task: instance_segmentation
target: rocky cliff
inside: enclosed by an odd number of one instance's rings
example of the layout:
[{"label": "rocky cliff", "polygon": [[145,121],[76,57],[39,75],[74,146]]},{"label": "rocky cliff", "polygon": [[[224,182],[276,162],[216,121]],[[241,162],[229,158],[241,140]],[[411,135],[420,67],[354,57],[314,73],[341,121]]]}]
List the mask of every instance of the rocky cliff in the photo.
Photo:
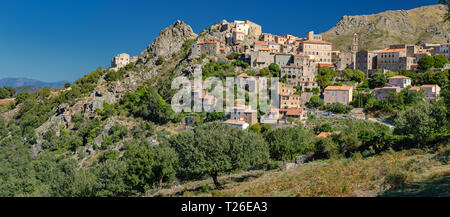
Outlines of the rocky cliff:
[{"label": "rocky cliff", "polygon": [[[76,102],[66,103],[59,105],[55,112],[46,122],[36,129],[36,142],[31,148],[31,152],[32,156],[36,156],[43,150],[44,134],[51,128],[58,136],[62,127],[65,129],[73,129],[74,125],[72,118],[75,115],[80,115],[83,119],[84,124],[87,120],[98,117],[96,109],[103,109],[103,103],[114,104],[118,102],[123,96],[123,95],[134,91],[145,82],[155,83],[155,78],[160,78],[166,76],[168,69],[173,68],[182,61],[182,48],[186,40],[193,39],[197,37],[190,26],[181,21],[176,21],[174,24],[161,31],[159,36],[141,53],[138,64],[136,64],[136,68],[132,70],[127,70],[125,74],[118,80],[109,82],[105,81],[105,74],[100,77],[93,91],[87,95],[76,100]],[[113,116],[104,121],[106,122],[102,128],[102,133],[94,140],[96,145],[101,145],[106,133],[111,126],[118,122],[118,116]],[[156,63],[157,57],[162,57],[165,62],[161,65]],[[84,148],[91,153],[95,152],[92,146]],[[135,123],[131,116],[127,122]],[[128,125],[124,121],[120,125]],[[120,119],[128,119],[124,117]],[[114,144],[119,146],[122,144]],[[68,91],[68,89],[61,91]],[[134,125],[128,124],[132,127]]]},{"label": "rocky cliff", "polygon": [[359,41],[360,49],[381,49],[391,44],[408,43],[414,44],[423,43],[445,43],[450,41],[450,24],[442,22],[446,12],[446,6],[442,5],[431,5],[408,10],[387,11],[382,13],[372,15],[352,16],[343,16],[336,26],[323,34],[323,39],[333,43],[333,50],[348,50],[351,43],[353,34],[356,33],[359,35]]},{"label": "rocky cliff", "polygon": [[186,24],[182,21],[177,20],[174,24],[161,31],[159,37],[156,38],[154,42],[147,47],[140,55],[140,60],[145,60],[156,56],[167,57],[175,53],[178,53],[187,39],[193,39],[197,37],[197,34],[195,34],[190,26]]}]

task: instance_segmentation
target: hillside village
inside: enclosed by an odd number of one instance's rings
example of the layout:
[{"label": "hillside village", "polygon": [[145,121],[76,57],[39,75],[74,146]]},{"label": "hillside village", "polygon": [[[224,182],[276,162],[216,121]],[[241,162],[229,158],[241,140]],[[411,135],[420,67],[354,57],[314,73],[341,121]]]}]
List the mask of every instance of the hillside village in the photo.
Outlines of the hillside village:
[{"label": "hillside village", "polygon": [[[306,106],[314,95],[321,95],[325,105],[331,105],[336,103],[348,106],[352,103],[360,82],[338,82],[345,81],[343,74],[343,70],[351,70],[364,75],[364,79],[371,78],[377,71],[384,74],[407,71],[415,73],[422,73],[427,70],[419,67],[420,60],[424,57],[440,56],[445,57],[444,64],[434,70],[445,70],[450,68],[449,60],[450,56],[449,43],[443,44],[396,44],[381,50],[360,50],[358,46],[358,34],[354,34],[349,51],[343,51],[333,50],[333,44],[323,40],[321,34],[316,34],[312,31],[308,32],[304,38],[291,35],[280,36],[262,32],[262,26],[248,20],[229,22],[224,20],[211,28],[212,34],[193,44],[188,59],[198,59],[207,57],[225,60],[228,55],[239,54],[242,60],[248,65],[250,70],[258,71],[272,66],[279,68],[278,76],[286,83],[280,83],[278,88],[280,107],[269,111],[258,118],[256,108],[252,108],[241,102],[236,102],[235,108],[231,111],[227,111],[228,120],[224,121],[225,124],[246,129],[251,125],[259,123],[277,125],[291,123],[296,120],[303,121],[313,112]],[[383,86],[368,90],[379,101],[386,100],[390,93],[399,93],[404,89],[410,92],[425,91],[425,100],[436,102],[439,98],[441,88],[436,84],[425,84],[418,86],[414,86],[410,78],[402,75],[396,75],[388,78],[388,82]],[[333,80],[331,84],[322,89],[317,81],[320,68],[328,68],[339,73]],[[115,70],[137,61],[139,57],[132,57],[124,53],[113,58],[111,67]],[[208,95],[207,91],[202,91],[202,95],[193,93],[192,97],[209,98],[205,103],[213,103],[214,97]],[[248,79],[250,75],[242,73],[235,77],[242,80]],[[366,118],[363,115],[359,114],[359,118]],[[336,82],[340,85],[332,85]],[[327,112],[329,116],[334,115]]]},{"label": "hillside village", "polygon": [[[345,43],[326,41],[327,33],[318,34],[306,29],[304,35],[276,35],[264,32],[263,26],[248,20],[216,23],[197,34],[189,25],[179,20],[161,31],[158,37],[137,56],[121,53],[111,59],[111,66],[107,68],[100,67],[60,89],[43,88],[34,93],[18,93],[11,87],[0,88],[0,173],[5,175],[0,176],[0,196],[51,196],[108,197],[141,196],[382,196],[399,191],[408,195],[403,189],[419,182],[431,181],[429,195],[448,195],[449,165],[450,150],[449,143],[450,92],[449,69],[449,43],[433,39],[446,37],[441,31],[441,20],[427,20],[436,31],[422,43],[412,40],[405,43],[393,43],[376,50],[361,48],[370,33],[353,30]],[[175,112],[171,104],[177,90],[172,90],[173,80],[183,75],[191,88],[185,95],[191,96],[190,101],[201,102],[205,107],[223,104],[213,94],[211,88],[197,89],[192,80],[214,78],[234,78],[236,83],[244,92],[224,112]],[[280,81],[268,95],[278,97],[279,105],[262,112],[261,105],[253,107],[247,102],[255,88],[248,83],[276,77]],[[355,27],[345,16],[335,29],[349,31]],[[379,20],[390,20],[384,12]],[[417,11],[426,11],[437,7],[431,6]],[[351,44],[344,49],[342,44]],[[402,11],[394,13],[409,14]]]}]

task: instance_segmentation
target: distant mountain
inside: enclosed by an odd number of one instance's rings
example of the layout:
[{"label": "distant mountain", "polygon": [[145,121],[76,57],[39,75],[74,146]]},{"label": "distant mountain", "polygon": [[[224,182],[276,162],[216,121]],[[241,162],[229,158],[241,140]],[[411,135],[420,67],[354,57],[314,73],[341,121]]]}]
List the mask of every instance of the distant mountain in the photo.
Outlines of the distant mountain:
[{"label": "distant mountain", "polygon": [[4,79],[0,79],[0,87],[6,86],[10,86],[15,88],[23,86],[31,86],[39,88],[49,87],[50,88],[59,87],[63,87],[65,83],[68,83],[68,81],[48,82],[25,78],[2,78]]},{"label": "distant mountain", "polygon": [[43,88],[41,88],[34,86],[21,86],[16,88],[16,94],[22,93],[25,92],[31,94],[38,92],[38,91]]},{"label": "distant mountain", "polygon": [[362,50],[371,50],[382,49],[392,44],[409,44],[432,43],[446,43],[450,42],[450,23],[444,23],[443,21],[448,8],[443,5],[431,5],[408,10],[404,10],[388,11],[377,14],[370,15],[350,16],[343,16],[336,26],[323,34],[323,39],[333,43],[333,50],[348,50],[351,44],[354,33],[357,33],[359,37],[359,45]]}]

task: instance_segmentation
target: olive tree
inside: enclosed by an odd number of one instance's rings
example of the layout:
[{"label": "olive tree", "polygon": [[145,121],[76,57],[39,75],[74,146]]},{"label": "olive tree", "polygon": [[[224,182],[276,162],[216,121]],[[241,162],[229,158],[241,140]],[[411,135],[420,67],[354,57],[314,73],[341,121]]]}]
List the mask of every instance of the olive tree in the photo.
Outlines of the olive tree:
[{"label": "olive tree", "polygon": [[211,176],[217,188],[222,188],[218,180],[218,176],[222,173],[229,172],[239,169],[246,169],[255,166],[263,165],[267,162],[269,157],[268,146],[262,136],[254,132],[242,131],[241,129],[224,125],[221,123],[213,122],[198,127],[191,131],[181,133],[170,140],[171,146],[177,151],[179,158],[179,172],[182,176],[191,178],[207,175]]}]

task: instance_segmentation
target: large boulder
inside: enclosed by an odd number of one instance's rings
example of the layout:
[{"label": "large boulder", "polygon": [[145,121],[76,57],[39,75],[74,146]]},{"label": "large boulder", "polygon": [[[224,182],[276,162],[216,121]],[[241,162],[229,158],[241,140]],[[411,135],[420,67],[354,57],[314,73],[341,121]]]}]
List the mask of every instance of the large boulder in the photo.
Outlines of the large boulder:
[{"label": "large boulder", "polygon": [[198,36],[193,31],[191,27],[183,22],[184,21],[177,20],[174,24],[161,31],[159,37],[156,38],[154,42],[147,47],[141,54],[139,58],[141,61],[145,62],[149,59],[160,56],[164,58],[168,57],[174,53],[176,53],[180,51],[182,47],[186,40],[195,38]]}]

